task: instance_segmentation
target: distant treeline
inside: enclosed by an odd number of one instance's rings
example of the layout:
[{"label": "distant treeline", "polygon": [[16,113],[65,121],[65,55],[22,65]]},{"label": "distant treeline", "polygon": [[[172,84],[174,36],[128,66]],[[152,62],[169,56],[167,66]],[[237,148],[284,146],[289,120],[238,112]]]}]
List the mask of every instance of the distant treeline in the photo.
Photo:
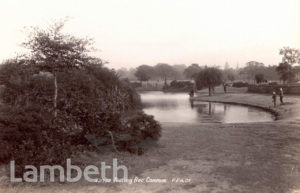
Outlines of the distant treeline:
[{"label": "distant treeline", "polygon": [[[201,66],[198,64],[194,63],[188,66],[184,64],[171,65],[162,63],[158,63],[158,64],[154,66],[146,65],[141,65],[136,68],[132,68],[128,69],[124,68],[119,69],[116,71],[120,78],[127,79],[133,81],[166,80],[165,79],[169,80],[190,80],[194,79],[195,75],[207,66]],[[259,62],[251,61],[247,63],[246,62],[246,66],[242,68],[232,68],[226,63],[222,70],[224,78],[228,81],[242,80],[252,82],[256,82],[255,75],[258,74],[264,74],[264,79],[274,81],[280,81],[280,76],[276,70],[277,65],[269,65],[267,66]],[[222,69],[218,65],[217,68]]]},{"label": "distant treeline", "polygon": [[[221,69],[220,66],[209,67],[204,65],[204,66],[194,63],[188,66],[184,64],[179,64],[171,65],[164,63],[159,63],[154,66],[146,65],[141,65],[136,68],[132,68],[128,70],[124,68],[117,70],[117,74],[122,78],[130,80],[137,80],[142,82],[152,80],[163,80],[167,86],[167,80],[193,80],[197,81],[198,76],[201,71],[214,68],[220,70],[219,76],[222,76],[222,83],[238,81],[243,81],[247,82],[251,84],[256,83],[258,84],[264,82],[277,82],[282,81],[282,83],[287,83],[296,82],[300,80],[300,50],[298,49],[287,47],[283,47],[285,48],[280,49],[279,54],[282,55],[282,61],[277,65],[266,65],[260,62],[256,61],[250,61],[245,64],[245,67],[239,68],[231,68],[229,64],[225,62],[224,68]],[[210,72],[209,70],[206,72]]]}]

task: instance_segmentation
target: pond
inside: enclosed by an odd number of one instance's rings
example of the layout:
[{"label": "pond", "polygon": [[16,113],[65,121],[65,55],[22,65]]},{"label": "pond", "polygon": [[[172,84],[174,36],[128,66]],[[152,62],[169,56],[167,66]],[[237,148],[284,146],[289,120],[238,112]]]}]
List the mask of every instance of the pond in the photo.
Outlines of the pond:
[{"label": "pond", "polygon": [[140,93],[145,113],[149,114],[154,116],[157,121],[162,122],[178,122],[195,123],[199,122],[206,123],[239,123],[260,122],[273,121],[274,117],[272,114],[261,109],[245,106],[211,102],[204,102],[196,101],[192,104],[187,93],[165,93],[157,91],[148,92]]}]

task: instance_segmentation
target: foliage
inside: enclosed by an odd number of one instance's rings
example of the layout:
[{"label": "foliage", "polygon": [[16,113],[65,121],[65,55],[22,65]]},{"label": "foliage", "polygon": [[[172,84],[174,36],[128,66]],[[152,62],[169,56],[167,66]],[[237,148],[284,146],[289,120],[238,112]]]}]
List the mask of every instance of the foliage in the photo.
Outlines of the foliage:
[{"label": "foliage", "polygon": [[295,66],[294,69],[296,81],[299,81],[300,79],[300,66]]},{"label": "foliage", "polygon": [[27,106],[23,108],[15,107],[2,107],[0,112],[7,112],[1,114],[0,121],[0,128],[2,132],[1,139],[1,152],[0,156],[2,163],[11,160],[15,160],[16,164],[16,169],[17,175],[21,175],[24,171],[24,165],[34,165],[57,164],[64,164],[65,160],[72,155],[74,148],[68,144],[68,141],[65,141],[65,136],[63,131],[55,126],[47,117],[51,116],[49,112],[42,110],[38,105],[34,105],[30,106]]},{"label": "foliage", "polygon": [[88,56],[88,52],[92,49],[91,46],[92,42],[91,39],[85,39],[77,38],[68,34],[64,34],[60,31],[64,28],[64,22],[57,22],[46,30],[38,28],[34,28],[32,32],[29,36],[29,40],[22,44],[26,47],[31,51],[30,60],[40,67],[41,67],[41,70],[46,71],[53,72],[74,67],[79,67],[85,65],[88,60],[92,58]]},{"label": "foliage", "polygon": [[193,86],[193,83],[189,81],[173,81],[170,83],[170,87],[171,86],[176,88],[189,87]]},{"label": "foliage", "polygon": [[136,68],[132,68],[128,69],[123,67],[124,68],[121,68],[116,71],[119,77],[123,79],[134,80],[136,80],[135,71],[136,73]]},{"label": "foliage", "polygon": [[256,83],[258,83],[258,84],[264,81],[264,74],[256,74],[255,77]]},{"label": "foliage", "polygon": [[293,67],[294,64],[299,64],[300,62],[300,50],[293,48],[285,47],[281,49],[280,50],[279,54],[282,55],[282,61],[278,66],[276,69],[276,70],[280,76],[280,79],[284,82],[292,82],[295,77],[298,73],[298,69],[296,65],[296,67]]},{"label": "foliage", "polygon": [[197,73],[199,73],[202,69],[199,65],[194,63],[195,64],[192,64],[185,69],[184,74],[186,78],[191,79],[195,79],[197,75]]},{"label": "foliage", "polygon": [[[265,79],[273,81],[279,80],[280,77],[276,71],[276,65],[270,65],[266,66],[259,62],[253,61],[249,61],[244,68],[230,68],[227,62],[223,71],[222,69],[223,75],[223,81],[225,82],[229,81],[233,82],[235,80],[255,81],[255,75],[260,73],[264,74]],[[167,77],[158,69],[154,65],[154,72],[147,74],[151,81],[159,78],[164,80],[165,78],[169,80],[177,80],[192,79],[196,79],[197,74],[205,67],[199,66],[196,62],[187,67],[183,64],[178,64],[172,65],[164,64],[169,66],[167,71]],[[127,78],[132,81],[132,80],[136,80],[134,74],[136,71],[136,69],[128,69],[122,68],[117,71],[118,75],[123,78]],[[158,64],[161,65],[161,63]]]},{"label": "foliage", "polygon": [[292,81],[295,75],[295,74],[291,65],[286,62],[281,62],[283,63],[280,63],[276,69],[276,70],[280,76],[280,79],[285,82],[287,81],[290,82]]},{"label": "foliage", "polygon": [[263,63],[262,63],[255,61],[250,61],[246,63],[246,67],[243,68],[240,72],[241,74],[245,74],[246,75],[248,80],[252,80],[255,81],[255,75],[260,73],[262,69],[264,69],[265,68]]},{"label": "foliage", "polygon": [[176,75],[176,72],[170,65],[162,63],[158,63],[158,64],[154,66],[154,68],[157,74],[165,81],[165,85],[167,85],[167,79],[171,77]]},{"label": "foliage", "polygon": [[[132,68],[128,69],[124,68],[121,68],[117,70],[117,74],[122,78],[127,78],[127,79],[132,81],[137,79],[141,81],[145,81],[159,79],[159,78],[164,80],[165,78],[169,79],[184,79],[184,75],[183,73],[186,68],[186,65],[182,64],[178,64],[170,65],[166,64],[163,66],[168,65],[167,69],[168,68],[163,74],[160,70],[161,70],[159,66],[156,70],[155,66],[143,65],[141,65],[136,68]],[[168,75],[165,77],[165,73]],[[138,73],[137,70],[140,69]],[[160,62],[159,65],[161,64]]]},{"label": "foliage", "polygon": [[279,54],[282,55],[282,63],[286,63],[290,65],[293,65],[298,63],[299,65],[300,63],[300,50],[298,49],[287,47],[285,47],[281,49],[280,50]]},{"label": "foliage", "polygon": [[117,135],[116,142],[117,146],[121,149],[125,149],[130,151],[131,152],[136,152],[136,150],[142,150],[149,147],[154,142],[159,139],[161,130],[161,126],[154,120],[153,116],[146,115],[146,114],[141,111],[136,114],[136,115],[125,121],[125,126],[123,129],[124,133],[118,136]]},{"label": "foliage", "polygon": [[170,85],[165,87],[164,86],[164,91],[169,92],[188,92],[192,90],[194,86],[194,84],[190,81],[179,81],[173,80],[175,81],[170,82]]},{"label": "foliage", "polygon": [[235,79],[235,77],[233,73],[229,73],[231,74],[227,74],[227,79],[231,81],[234,81]]},{"label": "foliage", "polygon": [[185,68],[186,70],[186,65],[184,64],[176,64],[172,65],[172,66],[175,72],[174,77],[174,79],[183,79],[185,78],[184,74]]},{"label": "foliage", "polygon": [[138,67],[137,68],[135,73],[135,77],[136,76],[138,80],[143,81],[148,81],[154,73],[154,71],[153,67],[146,65],[142,65]]},{"label": "foliage", "polygon": [[[140,114],[135,118],[140,128],[127,127],[121,119],[122,115],[129,111],[140,111],[141,103],[139,96],[127,81],[121,81],[115,71],[103,67],[101,59],[89,57],[85,51],[88,44],[70,36],[56,36],[58,32],[52,33],[51,28],[50,31],[40,31],[33,36],[33,40],[28,44],[33,54],[25,58],[10,60],[1,65],[0,72],[0,85],[4,85],[1,93],[2,105],[0,111],[0,124],[2,144],[4,151],[0,152],[0,156],[2,163],[14,158],[18,167],[27,164],[63,164],[66,158],[84,148],[90,148],[90,143],[85,136],[92,135],[98,138],[107,138],[107,134],[111,132],[115,135],[136,133],[139,140],[147,136],[156,140],[158,139],[160,128],[153,118]],[[151,131],[150,125],[155,127]],[[55,100],[56,106],[52,108]],[[52,97],[55,92],[57,97]],[[137,137],[131,139],[136,141]]]},{"label": "foliage", "polygon": [[[85,69],[69,69],[68,72],[59,72],[57,75],[59,86],[59,90],[57,110],[57,118],[52,113],[52,107],[54,86],[52,83],[53,76],[37,73],[34,65],[26,65],[23,63],[8,63],[3,65],[0,71],[0,83],[5,86],[3,91],[1,97],[6,108],[0,109],[6,116],[1,116],[0,123],[1,132],[8,134],[2,140],[13,153],[7,156],[4,151],[0,157],[5,158],[12,158],[19,161],[17,164],[36,163],[36,161],[45,162],[49,162],[49,156],[54,157],[57,162],[64,161],[65,156],[70,156],[74,147],[81,145],[89,146],[89,142],[84,137],[89,134],[99,137],[106,135],[108,131],[120,132],[122,126],[120,120],[121,114],[140,107],[140,101],[139,97],[127,83],[119,81],[114,72],[99,66],[95,66],[91,65]],[[58,149],[65,150],[64,154],[59,153]],[[23,137],[17,139],[17,135]],[[49,148],[50,144],[53,149]]]},{"label": "foliage", "polygon": [[196,83],[198,89],[204,88],[208,88],[209,90],[209,94],[211,97],[211,91],[213,88],[214,87],[220,85],[222,82],[222,71],[217,68],[212,67],[208,67],[199,72],[197,76]]},{"label": "foliage", "polygon": [[241,87],[247,87],[248,85],[248,83],[246,82],[238,81],[240,82],[235,82],[231,85],[234,87],[240,88]]},{"label": "foliage", "polygon": [[236,76],[237,73],[236,73],[234,69],[227,67],[223,70],[223,80],[224,82],[231,81],[231,82],[235,80]]}]

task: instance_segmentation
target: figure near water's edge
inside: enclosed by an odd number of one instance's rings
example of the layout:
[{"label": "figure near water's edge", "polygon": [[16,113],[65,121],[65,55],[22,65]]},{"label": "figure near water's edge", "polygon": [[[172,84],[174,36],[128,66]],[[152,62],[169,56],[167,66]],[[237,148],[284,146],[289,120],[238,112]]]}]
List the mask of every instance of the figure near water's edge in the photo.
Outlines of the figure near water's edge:
[{"label": "figure near water's edge", "polygon": [[272,98],[274,106],[275,108],[276,106],[276,94],[275,89],[272,94]]}]

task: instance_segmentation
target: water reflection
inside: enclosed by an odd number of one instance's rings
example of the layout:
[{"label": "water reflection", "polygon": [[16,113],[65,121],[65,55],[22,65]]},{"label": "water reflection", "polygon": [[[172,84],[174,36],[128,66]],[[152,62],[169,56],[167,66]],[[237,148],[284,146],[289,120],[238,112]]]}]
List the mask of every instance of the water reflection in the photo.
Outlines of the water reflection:
[{"label": "water reflection", "polygon": [[210,123],[233,123],[252,122],[256,122],[271,121],[274,119],[270,113],[255,108],[243,106],[226,104],[221,103],[190,101],[188,95],[184,93],[175,93],[177,94],[159,92],[155,92],[149,92],[141,93],[142,101],[144,105],[144,111],[148,114],[153,115],[155,119],[161,122],[182,122],[193,123],[197,122]]}]

